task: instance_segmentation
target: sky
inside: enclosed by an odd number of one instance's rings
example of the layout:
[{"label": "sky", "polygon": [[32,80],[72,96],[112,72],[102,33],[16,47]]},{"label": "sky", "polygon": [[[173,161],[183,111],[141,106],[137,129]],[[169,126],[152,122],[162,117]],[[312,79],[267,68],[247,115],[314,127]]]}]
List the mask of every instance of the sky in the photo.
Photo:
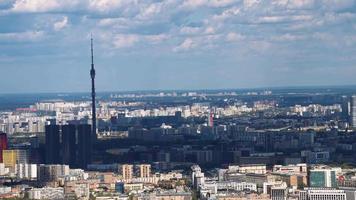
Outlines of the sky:
[{"label": "sky", "polygon": [[90,33],[94,40],[94,59],[97,74],[96,79],[96,91],[121,91],[175,89],[205,89],[332,85],[356,85],[356,0],[0,0],[0,93],[73,92],[90,91]]}]

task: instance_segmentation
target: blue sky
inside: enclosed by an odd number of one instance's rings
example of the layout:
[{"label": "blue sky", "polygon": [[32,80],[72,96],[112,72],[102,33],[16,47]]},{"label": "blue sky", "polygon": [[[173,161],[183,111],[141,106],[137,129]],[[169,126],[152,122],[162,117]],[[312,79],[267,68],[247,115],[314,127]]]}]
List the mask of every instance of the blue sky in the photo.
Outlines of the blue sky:
[{"label": "blue sky", "polygon": [[63,92],[90,91],[89,71],[90,65],[90,33],[94,34],[95,50],[95,62],[97,73],[97,91],[104,91],[166,89],[203,89],[291,86],[328,85],[356,85],[356,0],[163,0],[0,0],[0,93],[33,92]]}]

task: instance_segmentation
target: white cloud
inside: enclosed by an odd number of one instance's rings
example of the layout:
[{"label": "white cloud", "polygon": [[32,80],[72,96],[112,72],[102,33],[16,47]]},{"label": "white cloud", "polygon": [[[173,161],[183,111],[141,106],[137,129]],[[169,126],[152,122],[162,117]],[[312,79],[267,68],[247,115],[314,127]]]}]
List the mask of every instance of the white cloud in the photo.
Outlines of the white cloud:
[{"label": "white cloud", "polygon": [[123,21],[124,21],[126,20],[122,18],[118,19],[120,18],[103,18],[105,19],[101,19],[98,21],[98,25],[101,26],[111,26],[117,23],[119,23]]},{"label": "white cloud", "polygon": [[131,47],[138,42],[139,42],[139,37],[137,35],[131,34],[117,34],[119,35],[115,35],[113,39],[113,44],[115,48],[124,48]]},{"label": "white cloud", "polygon": [[281,41],[283,42],[288,41],[295,41],[299,40],[306,39],[305,36],[292,34],[288,33],[286,33],[286,34],[274,36],[272,39],[272,40],[277,41]]},{"label": "white cloud", "polygon": [[89,0],[89,4],[88,6],[91,11],[108,12],[110,12],[122,7],[127,6],[131,4],[137,4],[137,1],[135,0]]},{"label": "white cloud", "polygon": [[97,25],[104,29],[108,29],[117,30],[126,29],[135,25],[136,25],[136,22],[128,18],[118,17],[120,18],[109,18],[99,19]]},{"label": "white cloud", "polygon": [[349,8],[355,5],[355,0],[324,0],[320,2],[325,9],[332,10],[340,10],[344,9]]},{"label": "white cloud", "polygon": [[314,7],[316,2],[315,0],[290,0],[288,4],[288,7],[292,9],[309,9]]},{"label": "white cloud", "polygon": [[55,0],[17,0],[14,4],[12,10],[18,12],[41,12],[48,11],[56,9],[60,7],[60,3]]},{"label": "white cloud", "polygon": [[215,7],[224,7],[230,5],[234,3],[239,2],[238,0],[210,0],[209,3],[210,6]]},{"label": "white cloud", "polygon": [[82,9],[83,5],[85,5],[85,1],[75,0],[16,0],[12,7],[10,11],[17,12],[45,12],[58,11],[69,10],[78,9],[76,10]]},{"label": "white cloud", "polygon": [[105,13],[115,11],[120,8],[127,7],[131,7],[138,4],[138,0],[16,0],[12,7],[11,11],[18,12],[41,12],[64,11],[83,11]]},{"label": "white cloud", "polygon": [[144,20],[152,17],[160,13],[162,8],[162,3],[152,3],[154,4],[150,4],[146,7],[142,8],[142,10],[138,16],[139,19],[143,19]]},{"label": "white cloud", "polygon": [[196,47],[196,43],[190,38],[186,38],[181,44],[173,49],[173,51],[175,51],[176,52],[189,50]]},{"label": "white cloud", "polygon": [[271,43],[266,41],[261,40],[259,41],[253,41],[249,43],[249,48],[250,48],[256,52],[262,53],[265,52],[271,48],[272,48],[272,44]]},{"label": "white cloud", "polygon": [[213,19],[216,20],[221,21],[236,16],[241,13],[241,9],[238,7],[231,7],[233,8],[229,8],[223,11],[221,14],[217,14],[213,16]]},{"label": "white cloud", "polygon": [[288,1],[290,0],[272,0],[272,5],[282,7],[284,7],[288,5]]},{"label": "white cloud", "polygon": [[211,34],[215,33],[215,29],[212,27],[210,26],[206,28],[204,32],[206,34]]},{"label": "white cloud", "polygon": [[[313,32],[332,29],[340,24],[347,23],[352,27],[356,27],[354,22],[356,18],[355,14],[345,9],[355,6],[355,0],[272,0],[268,1],[260,0],[167,0],[163,1],[149,0],[15,0],[10,12],[48,12],[51,19],[58,19],[58,15],[66,16],[57,21],[49,20],[45,21],[41,15],[36,15],[36,21],[31,28],[35,30],[52,30],[59,31],[71,24],[71,31],[78,33],[91,31],[93,32],[102,33],[100,37],[105,47],[128,48],[143,44],[142,49],[147,48],[151,45],[163,45],[176,51],[184,51],[192,49],[199,51],[209,48],[219,48],[227,42],[233,42],[244,40],[248,43],[252,41],[259,41],[265,48],[270,41],[292,42],[296,40],[311,39],[317,40],[318,35],[312,36]],[[172,46],[175,41],[181,41],[176,47]],[[299,32],[309,30],[301,37]],[[84,27],[88,28],[92,30],[85,30]]]},{"label": "white cloud", "polygon": [[238,0],[185,0],[182,5],[181,8],[195,9],[196,8],[204,6],[211,7],[224,7],[232,4],[238,2]]},{"label": "white cloud", "polygon": [[256,6],[260,3],[260,0],[244,0],[244,7],[246,8],[250,8]]},{"label": "white cloud", "polygon": [[0,33],[0,40],[9,41],[17,41],[21,42],[32,41],[37,41],[43,38],[45,34],[44,33],[43,31],[28,31],[24,32],[18,32],[4,33]]},{"label": "white cloud", "polygon": [[180,31],[179,29],[180,34],[187,35],[192,35],[197,34],[201,32],[201,27],[195,27],[185,26],[181,28],[180,27]]},{"label": "white cloud", "polygon": [[207,1],[205,0],[185,0],[182,5],[181,7],[184,8],[194,8],[199,7],[206,4]]},{"label": "white cloud", "polygon": [[145,36],[145,39],[150,42],[153,43],[157,44],[158,43],[163,42],[165,40],[169,39],[170,37],[169,35],[163,34],[160,34],[156,35],[149,35]]},{"label": "white cloud", "polygon": [[67,26],[68,24],[68,17],[66,16],[64,16],[62,20],[55,22],[53,26],[54,30],[57,31],[61,30]]},{"label": "white cloud", "polygon": [[246,37],[240,34],[234,33],[235,32],[231,32],[226,35],[226,40],[230,42],[234,42],[242,40],[246,38]]},{"label": "white cloud", "polygon": [[277,16],[266,16],[260,17],[257,21],[257,23],[274,23],[287,22],[300,21],[304,21],[311,20],[314,18],[310,15],[281,15]]}]

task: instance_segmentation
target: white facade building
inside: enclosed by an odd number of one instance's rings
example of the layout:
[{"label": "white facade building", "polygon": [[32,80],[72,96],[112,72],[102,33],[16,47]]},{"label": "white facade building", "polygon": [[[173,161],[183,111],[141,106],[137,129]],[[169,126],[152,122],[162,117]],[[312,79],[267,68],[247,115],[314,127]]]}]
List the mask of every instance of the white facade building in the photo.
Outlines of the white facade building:
[{"label": "white facade building", "polygon": [[59,187],[57,188],[45,187],[43,188],[34,188],[28,191],[28,195],[29,199],[64,199],[64,189]]},{"label": "white facade building", "polygon": [[306,188],[305,190],[300,192],[299,195],[299,200],[347,200],[345,191],[344,190],[340,190],[328,188]]},{"label": "white facade building", "polygon": [[35,164],[17,164],[15,165],[16,173],[16,177],[20,179],[24,179],[33,180],[37,178],[37,165]]}]

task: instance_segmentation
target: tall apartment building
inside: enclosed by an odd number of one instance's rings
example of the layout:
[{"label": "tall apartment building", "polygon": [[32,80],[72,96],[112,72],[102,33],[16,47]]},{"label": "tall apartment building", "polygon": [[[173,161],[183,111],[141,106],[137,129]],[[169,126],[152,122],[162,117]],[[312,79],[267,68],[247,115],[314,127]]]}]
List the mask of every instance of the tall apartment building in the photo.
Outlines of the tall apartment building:
[{"label": "tall apartment building", "polygon": [[2,151],[3,155],[3,162],[5,165],[5,167],[10,168],[11,171],[14,171],[15,169],[16,164],[23,164],[28,163],[29,158],[28,153],[26,150],[18,150],[12,149],[14,150],[4,150]]},{"label": "tall apartment building", "polygon": [[139,164],[140,176],[142,178],[146,178],[151,177],[151,165],[147,164],[141,164],[140,166]]},{"label": "tall apartment building", "polygon": [[196,165],[194,165],[191,167],[192,173],[192,184],[194,188],[194,189],[198,189],[201,186],[205,184],[205,177],[204,173],[202,173],[200,166]]},{"label": "tall apartment building", "polygon": [[131,180],[133,177],[133,165],[125,164],[123,165],[122,166],[122,175],[124,180]]},{"label": "tall apartment building", "polygon": [[37,178],[37,165],[35,164],[16,164],[16,174],[17,178],[22,179],[24,179],[33,180]]},{"label": "tall apartment building", "polygon": [[48,182],[55,181],[60,177],[64,177],[63,176],[69,175],[69,166],[67,165],[46,165],[40,164],[42,165],[38,165],[37,170],[38,181],[42,183],[44,182]]}]

